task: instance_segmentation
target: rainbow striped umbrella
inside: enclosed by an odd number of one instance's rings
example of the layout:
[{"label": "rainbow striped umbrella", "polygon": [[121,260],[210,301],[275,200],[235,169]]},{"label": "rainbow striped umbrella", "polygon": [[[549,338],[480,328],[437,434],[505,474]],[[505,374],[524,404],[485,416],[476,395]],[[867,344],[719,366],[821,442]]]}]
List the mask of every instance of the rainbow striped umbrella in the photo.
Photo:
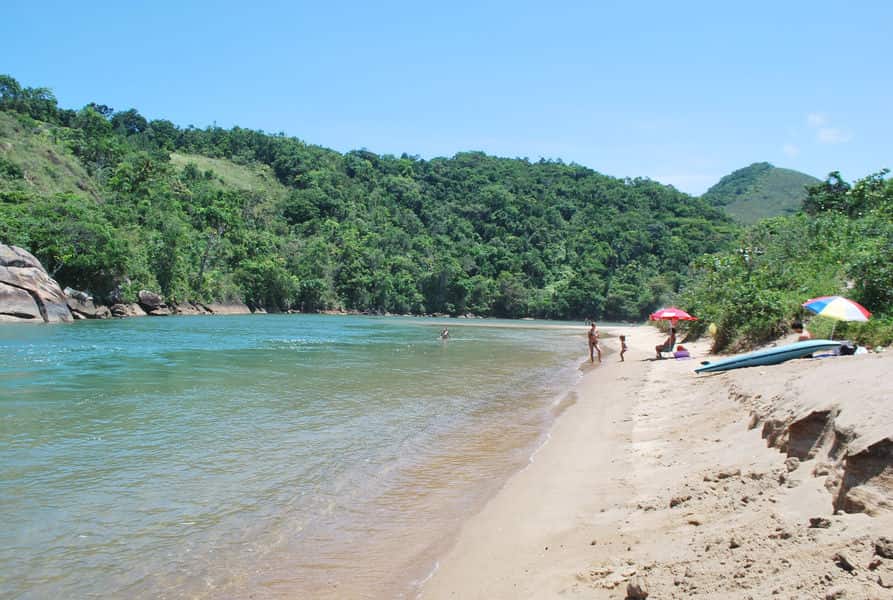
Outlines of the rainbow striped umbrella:
[{"label": "rainbow striped umbrella", "polygon": [[803,307],[820,316],[842,321],[860,321],[864,322],[869,320],[871,313],[857,302],[848,299],[840,296],[824,296],[808,300],[802,304]]}]

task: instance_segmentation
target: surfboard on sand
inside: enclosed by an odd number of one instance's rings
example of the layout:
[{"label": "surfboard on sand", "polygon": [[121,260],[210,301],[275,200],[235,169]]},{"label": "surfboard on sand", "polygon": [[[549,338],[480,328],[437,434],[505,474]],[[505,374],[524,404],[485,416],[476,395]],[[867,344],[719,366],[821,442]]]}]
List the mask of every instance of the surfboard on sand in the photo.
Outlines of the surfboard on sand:
[{"label": "surfboard on sand", "polygon": [[840,342],[829,340],[807,340],[788,345],[765,349],[734,356],[713,362],[706,362],[694,370],[697,373],[716,372],[745,367],[772,365],[796,358],[804,357],[818,351],[836,348],[840,346]]}]

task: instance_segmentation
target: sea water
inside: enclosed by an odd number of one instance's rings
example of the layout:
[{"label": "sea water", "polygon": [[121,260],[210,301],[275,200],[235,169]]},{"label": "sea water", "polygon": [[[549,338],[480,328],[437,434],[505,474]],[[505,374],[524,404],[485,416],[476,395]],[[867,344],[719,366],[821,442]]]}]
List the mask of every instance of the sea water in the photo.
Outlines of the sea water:
[{"label": "sea water", "polygon": [[564,395],[579,376],[579,363],[586,354],[584,328],[547,328],[538,323],[480,320],[450,321],[451,338],[439,340],[443,322],[424,319],[299,315],[151,318],[79,323],[65,326],[3,325],[0,334],[0,598],[347,598],[412,597],[458,529],[462,519],[528,460]]}]

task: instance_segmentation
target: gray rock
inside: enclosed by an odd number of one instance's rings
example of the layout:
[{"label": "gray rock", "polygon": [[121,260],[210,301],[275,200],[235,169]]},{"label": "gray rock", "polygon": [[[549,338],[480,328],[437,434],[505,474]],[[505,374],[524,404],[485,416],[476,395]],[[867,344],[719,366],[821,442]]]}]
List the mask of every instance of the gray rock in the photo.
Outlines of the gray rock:
[{"label": "gray rock", "polygon": [[153,292],[146,290],[142,290],[138,292],[138,301],[145,313],[151,316],[167,316],[172,314],[171,308],[165,303],[163,297]]},{"label": "gray rock", "polygon": [[144,309],[148,309],[150,310],[159,307],[164,306],[165,304],[162,296],[153,292],[146,290],[140,290],[138,293],[138,302]]},{"label": "gray rock", "polygon": [[35,268],[44,269],[39,260],[30,253],[19,247],[0,244],[0,266],[5,266],[11,268]]},{"label": "gray rock", "polygon": [[35,319],[40,322],[44,322],[39,308],[35,300],[26,290],[3,283],[0,283],[0,314],[10,317],[10,320],[31,320]]},{"label": "gray rock", "polygon": [[243,314],[251,314],[251,311],[248,306],[240,302],[231,302],[227,303],[212,303],[204,305],[211,313],[220,315]]},{"label": "gray rock", "polygon": [[[3,293],[0,299],[0,313],[27,322],[71,322],[73,318],[67,303],[66,297],[57,282],[50,277],[37,259],[27,251],[21,248],[0,244],[0,283],[4,284]],[[30,304],[21,292],[31,296]],[[33,313],[32,303],[37,309],[37,314]],[[13,291],[8,288],[15,288],[20,291]]]},{"label": "gray rock", "polygon": [[889,559],[893,559],[893,540],[885,537],[880,537],[875,542],[875,553],[883,558]]},{"label": "gray rock", "polygon": [[137,304],[128,304],[120,303],[118,304],[114,304],[110,309],[112,316],[120,318],[131,317],[137,317],[146,316],[146,312]]},{"label": "gray rock", "polygon": [[83,302],[87,302],[94,300],[92,296],[86,292],[74,289],[70,287],[65,287],[63,291],[68,298],[73,298]]},{"label": "gray rock", "polygon": [[171,309],[174,314],[181,315],[206,315],[210,313],[205,307],[199,304],[195,304],[188,302],[179,304],[171,305]]},{"label": "gray rock", "polygon": [[64,291],[67,297],[67,304],[72,313],[73,317],[77,319],[101,319],[110,318],[112,315],[108,307],[95,305],[91,296],[85,292],[66,287]]}]

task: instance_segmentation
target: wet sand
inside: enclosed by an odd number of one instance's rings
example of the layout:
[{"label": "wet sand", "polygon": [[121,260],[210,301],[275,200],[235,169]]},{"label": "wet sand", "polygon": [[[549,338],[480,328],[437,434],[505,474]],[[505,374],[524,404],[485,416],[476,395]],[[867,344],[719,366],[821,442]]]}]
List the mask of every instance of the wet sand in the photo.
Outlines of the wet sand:
[{"label": "wet sand", "polygon": [[616,339],[607,339],[604,363],[587,371],[574,392],[577,401],[554,423],[547,440],[527,467],[511,478],[487,504],[464,524],[455,542],[421,590],[420,598],[623,598],[630,597],[673,598],[893,598],[893,492],[893,395],[887,374],[893,371],[893,354],[790,361],[782,365],[744,369],[713,375],[696,375],[693,370],[708,354],[706,341],[688,345],[694,359],[653,361],[653,347],[663,339],[652,327],[605,328],[610,335],[627,334],[630,350],[620,363]]}]

